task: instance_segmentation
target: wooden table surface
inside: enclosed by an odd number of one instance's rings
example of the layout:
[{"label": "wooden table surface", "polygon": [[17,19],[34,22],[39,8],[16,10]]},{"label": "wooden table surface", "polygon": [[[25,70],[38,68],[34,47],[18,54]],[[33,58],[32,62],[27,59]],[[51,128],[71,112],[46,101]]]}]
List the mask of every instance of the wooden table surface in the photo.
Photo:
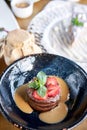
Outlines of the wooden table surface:
[{"label": "wooden table surface", "polygon": [[[29,23],[36,14],[41,11],[44,7],[50,0],[40,0],[40,1],[34,4],[34,11],[32,15],[33,16],[31,16],[28,18],[24,19],[16,18],[20,26],[20,28],[24,29],[28,29],[27,28],[29,24]],[[17,130],[19,129],[14,126],[3,117],[1,113],[0,115],[0,130]],[[72,130],[87,130],[87,119],[83,120],[85,121],[81,121],[83,122],[80,124],[75,128]],[[5,71],[6,66],[7,67],[5,63],[3,58],[1,58],[0,61],[0,76],[2,73],[4,69]],[[87,4],[87,0],[81,0],[80,3],[83,4]]]}]

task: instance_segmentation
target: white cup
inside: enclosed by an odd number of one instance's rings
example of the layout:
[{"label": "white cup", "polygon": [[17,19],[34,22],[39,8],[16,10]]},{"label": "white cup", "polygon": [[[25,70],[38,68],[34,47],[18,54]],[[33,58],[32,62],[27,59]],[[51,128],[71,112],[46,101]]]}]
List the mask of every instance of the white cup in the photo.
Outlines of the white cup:
[{"label": "white cup", "polygon": [[33,2],[30,0],[12,0],[11,2],[11,6],[12,10],[15,15],[16,16],[20,18],[26,18],[32,15],[33,11]]}]

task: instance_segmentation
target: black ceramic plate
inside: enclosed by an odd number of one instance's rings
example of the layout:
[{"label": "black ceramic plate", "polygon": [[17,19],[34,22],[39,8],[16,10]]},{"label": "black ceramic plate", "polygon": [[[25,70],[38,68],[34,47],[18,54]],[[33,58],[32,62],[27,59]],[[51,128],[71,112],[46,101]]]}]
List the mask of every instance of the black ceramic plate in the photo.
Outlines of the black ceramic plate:
[{"label": "black ceramic plate", "polygon": [[[38,54],[36,55],[32,55],[28,57],[26,57],[17,61],[7,68],[3,74],[2,75],[0,81],[0,105],[2,113],[7,119],[17,126],[24,130],[28,129],[29,130],[60,130],[64,128],[71,128],[76,125],[86,116],[87,112],[87,75],[78,65],[71,61],[63,57],[57,56],[58,55],[44,54]],[[16,88],[21,85],[26,83],[34,77],[41,70],[45,72],[49,75],[54,75],[58,76],[62,78],[66,81],[69,86],[70,92],[70,98],[68,102],[67,103],[69,110],[67,117],[62,121],[62,122],[50,125],[42,122],[38,119],[38,113],[36,112],[31,113],[33,114],[26,114],[19,110],[15,104],[14,100],[13,99],[13,94]]]}]

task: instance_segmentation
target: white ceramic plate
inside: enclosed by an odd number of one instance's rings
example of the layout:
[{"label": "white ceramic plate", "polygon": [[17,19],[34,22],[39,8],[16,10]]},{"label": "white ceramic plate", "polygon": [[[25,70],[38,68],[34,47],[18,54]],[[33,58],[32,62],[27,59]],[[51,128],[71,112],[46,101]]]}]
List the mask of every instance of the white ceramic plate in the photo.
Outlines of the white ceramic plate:
[{"label": "white ceramic plate", "polygon": [[[35,34],[36,42],[38,44],[42,47],[42,49],[47,51],[48,53],[52,53],[64,56],[75,61],[76,62],[87,71],[87,56],[86,58],[87,51],[86,51],[84,46],[83,45],[83,49],[81,52],[82,55],[82,51],[84,51],[85,55],[85,59],[83,56],[83,54],[80,58],[79,56],[80,52],[78,55],[78,49],[77,46],[75,52],[74,49],[72,54],[72,50],[68,50],[68,48],[67,47],[62,49],[60,48],[63,46],[63,42],[64,41],[60,42],[60,46],[57,46],[57,49],[55,50],[52,45],[54,42],[54,47],[56,42],[55,37],[54,39],[52,34],[52,37],[51,34],[54,27],[55,29],[55,26],[58,26],[59,22],[65,20],[66,18],[66,20],[70,19],[70,18],[72,15],[72,6],[71,2],[57,1],[51,1],[53,2],[52,4],[50,3],[46,6],[44,10],[41,12],[33,19],[28,28],[29,31]],[[87,13],[87,6],[78,4],[74,4],[74,11],[77,13]],[[65,39],[66,40],[67,40],[66,36]],[[84,43],[84,38],[83,41]],[[50,37],[51,35],[51,38]],[[86,42],[86,39],[85,40]]]},{"label": "white ceramic plate", "polygon": [[[10,31],[15,29],[20,27],[19,26],[16,20],[16,19],[8,6],[4,0],[0,0],[0,28],[4,27],[7,31]],[[7,34],[3,32],[0,32],[0,38],[1,38],[5,35]]]},{"label": "white ceramic plate", "polygon": [[[72,15],[71,13],[68,17],[66,15],[66,18],[61,20],[56,19],[56,20],[49,25],[44,32],[43,37],[41,40],[42,45],[44,46],[47,51],[48,52],[50,53],[51,52],[55,54],[61,55],[71,59],[75,61],[82,62],[83,62],[87,61],[87,48],[86,50],[87,42],[87,27],[79,27],[79,29],[81,29],[80,35],[79,33],[77,37],[76,36],[74,41],[73,41],[71,36],[73,36],[73,35],[69,33],[71,32],[66,32],[65,29],[67,29],[67,25],[68,27],[71,23]],[[44,45],[45,43],[45,47]]]}]

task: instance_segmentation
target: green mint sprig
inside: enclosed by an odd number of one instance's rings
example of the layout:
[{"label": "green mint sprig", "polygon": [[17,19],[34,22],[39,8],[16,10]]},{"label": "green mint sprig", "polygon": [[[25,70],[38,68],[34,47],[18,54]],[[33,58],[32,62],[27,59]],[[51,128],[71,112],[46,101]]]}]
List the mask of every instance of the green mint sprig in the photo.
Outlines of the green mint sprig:
[{"label": "green mint sprig", "polygon": [[73,25],[78,26],[83,26],[84,25],[82,21],[81,23],[78,19],[78,17],[74,18],[73,18],[71,22],[72,22]]},{"label": "green mint sprig", "polygon": [[45,84],[47,79],[47,75],[42,71],[40,71],[34,79],[30,82],[29,83],[29,88],[32,88],[36,90],[39,96],[44,97],[47,91],[47,87],[46,89]]}]

